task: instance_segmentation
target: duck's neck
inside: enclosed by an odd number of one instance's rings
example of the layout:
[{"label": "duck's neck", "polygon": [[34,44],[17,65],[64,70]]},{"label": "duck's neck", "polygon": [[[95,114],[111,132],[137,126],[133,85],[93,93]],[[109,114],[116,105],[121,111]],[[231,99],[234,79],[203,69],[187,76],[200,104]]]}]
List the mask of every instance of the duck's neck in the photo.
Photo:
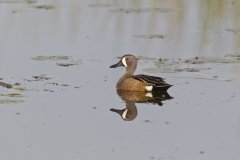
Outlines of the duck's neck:
[{"label": "duck's neck", "polygon": [[118,86],[126,79],[132,77],[135,70],[135,68],[126,68],[126,70],[124,74],[122,76],[118,81],[117,86]]},{"label": "duck's neck", "polygon": [[133,74],[130,74],[126,72],[125,71],[124,75],[122,75],[120,79],[119,78],[118,83],[123,81],[128,78],[132,77]]}]

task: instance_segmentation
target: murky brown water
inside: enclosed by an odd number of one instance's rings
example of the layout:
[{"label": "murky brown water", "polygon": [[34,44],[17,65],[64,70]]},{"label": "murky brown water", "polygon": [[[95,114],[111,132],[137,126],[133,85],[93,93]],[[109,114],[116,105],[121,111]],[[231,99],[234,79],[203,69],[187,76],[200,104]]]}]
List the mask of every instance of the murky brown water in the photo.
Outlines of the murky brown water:
[{"label": "murky brown water", "polygon": [[[188,0],[150,0],[146,1],[96,0],[0,0],[0,83],[0,109],[0,159],[12,160],[17,159],[31,160],[54,159],[62,160],[69,159],[126,159],[152,160],[197,159],[201,160],[212,159],[223,160],[227,159],[236,160],[240,159],[240,111],[239,107],[240,87],[240,60],[239,56],[240,30],[240,2],[235,0],[192,1]],[[117,61],[116,57],[126,53],[133,53],[140,58],[137,73],[166,77],[167,82],[174,85],[169,89],[168,94],[156,99],[146,99],[142,94],[116,93],[115,84],[123,69],[109,69],[110,65]],[[129,115],[121,116],[127,108]],[[8,84],[12,86],[6,88]]]}]

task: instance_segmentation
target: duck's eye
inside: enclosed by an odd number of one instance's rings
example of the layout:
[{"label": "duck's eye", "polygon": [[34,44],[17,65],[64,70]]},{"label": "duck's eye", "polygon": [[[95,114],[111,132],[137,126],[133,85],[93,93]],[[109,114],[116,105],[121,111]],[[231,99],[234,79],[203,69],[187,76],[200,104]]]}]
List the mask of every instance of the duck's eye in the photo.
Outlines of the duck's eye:
[{"label": "duck's eye", "polygon": [[128,58],[126,58],[126,61],[128,61]]}]

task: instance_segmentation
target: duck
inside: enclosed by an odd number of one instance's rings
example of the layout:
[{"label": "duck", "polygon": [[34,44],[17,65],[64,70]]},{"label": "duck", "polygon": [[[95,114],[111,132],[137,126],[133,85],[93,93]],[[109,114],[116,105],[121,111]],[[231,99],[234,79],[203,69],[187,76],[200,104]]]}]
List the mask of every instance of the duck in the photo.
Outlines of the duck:
[{"label": "duck", "polygon": [[116,89],[119,90],[133,91],[150,92],[162,91],[166,91],[173,85],[168,84],[163,78],[159,77],[142,74],[136,75],[134,75],[134,73],[137,68],[137,64],[138,58],[135,56],[131,54],[126,54],[121,57],[121,58],[117,63],[110,66],[110,68],[124,67],[126,68],[125,72],[119,79],[116,84]]}]

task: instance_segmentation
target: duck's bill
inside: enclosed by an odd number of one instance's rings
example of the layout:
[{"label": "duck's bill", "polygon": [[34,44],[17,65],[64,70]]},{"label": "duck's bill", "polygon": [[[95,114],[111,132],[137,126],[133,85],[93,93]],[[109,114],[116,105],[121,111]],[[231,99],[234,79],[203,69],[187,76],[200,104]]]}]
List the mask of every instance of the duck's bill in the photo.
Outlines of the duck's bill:
[{"label": "duck's bill", "polygon": [[119,62],[115,64],[110,66],[110,68],[115,68],[123,66],[122,62],[120,60]]},{"label": "duck's bill", "polygon": [[117,113],[121,116],[122,114],[125,110],[126,109],[118,110],[120,109],[111,108],[110,111]]}]

